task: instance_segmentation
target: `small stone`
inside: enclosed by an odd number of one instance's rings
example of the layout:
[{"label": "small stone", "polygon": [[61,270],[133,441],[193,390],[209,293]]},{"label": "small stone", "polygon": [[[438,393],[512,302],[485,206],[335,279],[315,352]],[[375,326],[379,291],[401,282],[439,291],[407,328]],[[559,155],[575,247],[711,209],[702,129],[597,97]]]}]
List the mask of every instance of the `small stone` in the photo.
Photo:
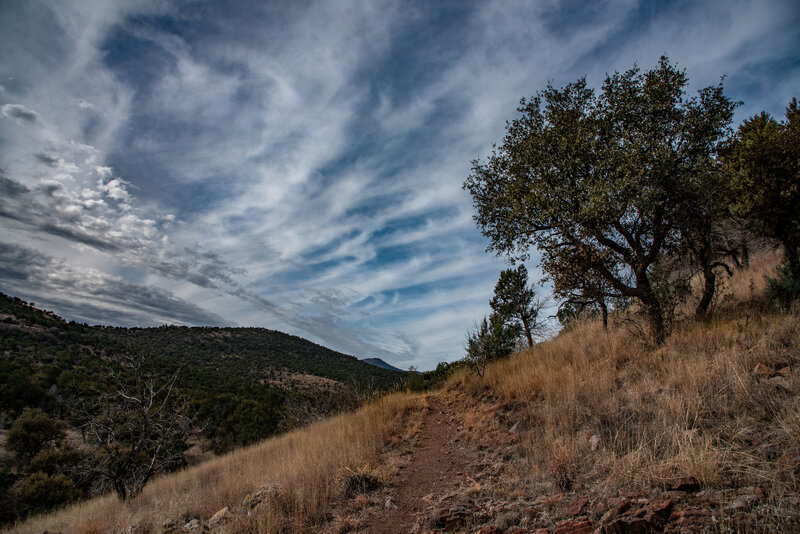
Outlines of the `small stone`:
[{"label": "small stone", "polygon": [[769,378],[769,382],[773,384],[786,391],[788,391],[791,389],[791,385],[788,379],[782,375],[779,375]]},{"label": "small stone", "polygon": [[252,510],[262,505],[266,505],[272,500],[276,499],[280,495],[281,491],[277,485],[273,484],[269,484],[261,488],[254,492],[247,494],[243,500],[242,506],[247,509]]},{"label": "small stone", "polygon": [[572,502],[569,507],[568,511],[569,515],[573,517],[578,516],[582,512],[584,508],[588,503],[588,499],[583,498]]},{"label": "small stone", "polygon": [[208,531],[203,526],[199,519],[193,519],[184,525],[183,530],[188,534],[201,534]]},{"label": "small stone", "polygon": [[385,504],[385,508],[388,509],[396,509],[397,507],[390,498],[386,500]]},{"label": "small stone", "polygon": [[518,421],[514,423],[509,430],[510,433],[513,434],[518,434],[520,430],[520,428],[519,430],[520,422]]},{"label": "small stone", "polygon": [[596,451],[599,447],[601,440],[600,436],[597,434],[593,434],[589,439],[589,444],[591,448],[591,451]]},{"label": "small stone", "polygon": [[695,477],[682,477],[673,485],[672,490],[675,491],[693,492],[700,489],[700,485]]},{"label": "small stone", "polygon": [[226,506],[220,510],[211,517],[208,522],[208,526],[213,529],[218,527],[231,520],[233,516],[232,515],[228,507]]},{"label": "small stone", "polygon": [[181,524],[178,520],[174,519],[169,519],[164,522],[161,527],[161,534],[177,534],[183,531]]},{"label": "small stone", "polygon": [[553,534],[591,534],[594,530],[590,521],[582,520],[584,521],[566,520],[557,524]]},{"label": "small stone", "polygon": [[771,377],[775,375],[775,371],[770,367],[762,363],[758,363],[753,369],[753,373],[757,376],[763,378],[767,378]]},{"label": "small stone", "polygon": [[786,366],[776,371],[782,376],[783,376],[788,379],[792,377],[792,371],[790,366]]}]

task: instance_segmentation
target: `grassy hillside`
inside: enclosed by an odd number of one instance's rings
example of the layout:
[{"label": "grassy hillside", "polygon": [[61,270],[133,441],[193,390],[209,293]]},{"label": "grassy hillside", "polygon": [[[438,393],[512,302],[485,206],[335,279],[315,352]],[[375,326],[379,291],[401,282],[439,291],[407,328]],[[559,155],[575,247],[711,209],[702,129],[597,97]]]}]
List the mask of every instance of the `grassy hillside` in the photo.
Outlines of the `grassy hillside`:
[{"label": "grassy hillside", "polygon": [[[397,450],[413,436],[413,423],[423,402],[416,396],[393,393],[356,412],[316,422],[308,427],[229,454],[196,467],[160,478],[147,487],[139,497],[130,503],[123,503],[111,495],[76,505],[50,515],[30,520],[10,531],[40,534],[44,531],[78,532],[82,533],[131,532],[130,527],[137,526],[136,532],[163,532],[163,525],[182,525],[196,516],[206,520],[223,507],[237,505],[235,520],[226,526],[229,532],[296,532],[309,531],[326,520],[329,503],[340,494],[344,482],[363,472],[377,473],[381,454],[389,450]],[[383,464],[382,480],[387,482],[396,473]],[[249,495],[248,504],[242,505],[244,513],[238,507]]]},{"label": "grassy hillside", "polygon": [[[502,532],[533,532],[542,527],[552,533],[557,526],[595,529],[611,514],[624,512],[626,506],[666,503],[673,509],[668,528],[715,532],[794,532],[800,512],[800,315],[769,312],[763,300],[764,275],[777,265],[774,257],[736,275],[724,288],[728,297],[707,323],[679,317],[667,342],[656,348],[639,335],[636,325],[619,317],[606,332],[598,322],[582,322],[543,344],[490,365],[482,377],[463,369],[452,375],[437,395],[458,422],[458,437],[481,461],[460,475],[461,486],[445,498],[481,512],[455,532],[477,532],[481,526],[494,525]],[[366,516],[379,517],[393,485],[403,483],[396,476],[401,452],[412,451],[425,400],[410,394],[394,394],[353,414],[329,420],[154,482],[141,497],[125,505],[108,496],[17,527],[16,532],[39,533],[46,529],[66,532],[123,532],[137,524],[141,532],[160,532],[164,522],[207,521],[226,505],[231,518],[215,527],[219,532],[356,532]],[[353,480],[378,481],[356,493],[346,491]],[[694,492],[671,491],[682,479],[689,480]],[[433,528],[435,520],[422,516],[422,527]],[[269,505],[250,507],[256,497]]]}]

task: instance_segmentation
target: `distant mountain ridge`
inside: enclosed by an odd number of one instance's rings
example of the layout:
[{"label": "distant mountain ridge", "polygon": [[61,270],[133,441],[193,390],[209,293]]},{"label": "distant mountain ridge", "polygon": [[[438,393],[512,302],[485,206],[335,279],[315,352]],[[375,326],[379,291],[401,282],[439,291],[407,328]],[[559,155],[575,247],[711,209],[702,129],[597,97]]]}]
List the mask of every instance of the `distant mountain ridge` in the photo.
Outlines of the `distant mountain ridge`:
[{"label": "distant mountain ridge", "polygon": [[379,358],[367,358],[361,360],[361,361],[380,368],[395,371],[402,372],[406,372],[396,367],[391,365]]}]

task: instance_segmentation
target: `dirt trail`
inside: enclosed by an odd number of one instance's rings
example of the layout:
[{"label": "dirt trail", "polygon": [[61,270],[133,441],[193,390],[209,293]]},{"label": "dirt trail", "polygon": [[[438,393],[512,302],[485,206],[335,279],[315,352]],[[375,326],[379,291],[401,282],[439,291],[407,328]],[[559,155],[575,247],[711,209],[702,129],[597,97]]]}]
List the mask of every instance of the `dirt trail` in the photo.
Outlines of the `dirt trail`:
[{"label": "dirt trail", "polygon": [[391,502],[396,508],[386,507],[371,518],[361,531],[378,534],[408,534],[420,518],[429,512],[426,508],[434,498],[455,490],[468,480],[464,472],[469,463],[468,451],[458,438],[451,413],[441,399],[430,395],[427,399],[430,408],[423,423],[419,443],[414,451],[412,461],[401,473],[397,484],[390,497]]}]

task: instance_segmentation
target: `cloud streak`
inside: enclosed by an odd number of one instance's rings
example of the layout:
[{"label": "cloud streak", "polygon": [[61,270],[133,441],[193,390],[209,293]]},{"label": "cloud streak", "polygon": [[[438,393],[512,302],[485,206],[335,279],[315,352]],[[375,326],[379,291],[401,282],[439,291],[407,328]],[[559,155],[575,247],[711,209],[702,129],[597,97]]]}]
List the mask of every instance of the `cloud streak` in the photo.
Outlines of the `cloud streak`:
[{"label": "cloud streak", "polygon": [[[327,2],[272,3],[243,1],[233,3],[151,2],[62,2],[50,5],[11,1],[0,7],[0,217],[8,259],[0,284],[38,302],[51,290],[47,269],[57,272],[60,313],[119,324],[228,322],[281,329],[361,357],[378,356],[396,365],[426,367],[462,356],[464,334],[488,309],[488,300],[503,260],[484,254],[486,243],[474,227],[470,197],[460,188],[472,159],[488,154],[520,100],[551,82],[558,86],[584,75],[597,86],[606,72],[653,64],[663,52],[682,65],[697,87],[717,82],[724,73],[731,98],[745,100],[740,119],[763,109],[779,115],[800,78],[800,9],[783,0],[765,10],[757,1],[649,2],[610,0],[586,5],[575,1],[430,3],[387,0],[362,4]],[[24,279],[8,263],[23,253],[37,260]],[[93,273],[94,286],[81,273]]]}]

